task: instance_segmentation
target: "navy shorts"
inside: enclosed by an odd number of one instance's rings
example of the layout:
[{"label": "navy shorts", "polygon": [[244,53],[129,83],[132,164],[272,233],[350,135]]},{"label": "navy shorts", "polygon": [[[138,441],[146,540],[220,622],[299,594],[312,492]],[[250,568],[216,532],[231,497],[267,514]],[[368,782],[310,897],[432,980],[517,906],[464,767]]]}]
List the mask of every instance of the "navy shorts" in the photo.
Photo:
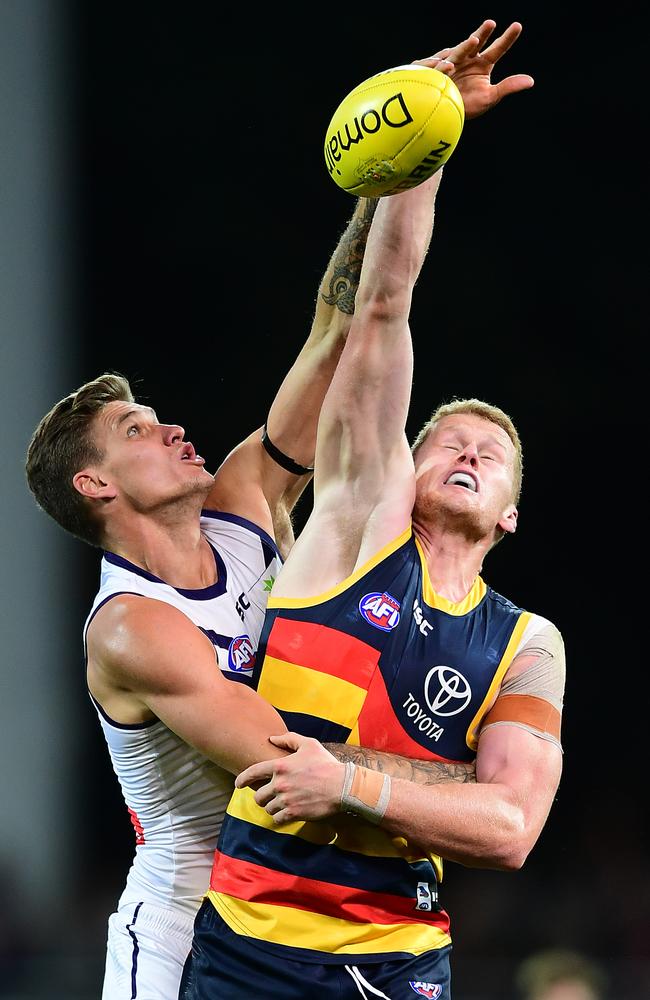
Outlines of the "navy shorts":
[{"label": "navy shorts", "polygon": [[247,938],[234,933],[221,918],[210,901],[205,899],[195,920],[192,950],[185,967],[178,1000],[250,1000],[255,997],[271,1000],[306,1000],[311,997],[326,1000],[412,1000],[419,996],[434,1000],[450,1000],[449,946],[411,959],[355,965],[354,955],[348,964],[329,963],[325,964],[282,958]]}]

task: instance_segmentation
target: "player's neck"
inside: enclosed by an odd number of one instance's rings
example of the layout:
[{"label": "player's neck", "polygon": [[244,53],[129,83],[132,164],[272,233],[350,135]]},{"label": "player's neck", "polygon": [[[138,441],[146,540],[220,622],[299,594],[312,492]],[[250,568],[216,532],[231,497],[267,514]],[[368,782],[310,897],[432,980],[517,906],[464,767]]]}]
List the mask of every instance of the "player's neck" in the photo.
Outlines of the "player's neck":
[{"label": "player's neck", "polygon": [[121,532],[119,540],[109,547],[111,551],[177,588],[184,589],[201,589],[216,582],[216,566],[212,552],[200,531],[200,522],[197,516],[183,520],[153,517],[149,513],[146,517],[134,518],[127,531]]},{"label": "player's neck", "polygon": [[415,533],[424,553],[430,581],[435,592],[453,603],[459,603],[467,596],[481,570],[486,547],[483,542],[471,541],[459,534],[453,534],[422,523],[414,523]]}]

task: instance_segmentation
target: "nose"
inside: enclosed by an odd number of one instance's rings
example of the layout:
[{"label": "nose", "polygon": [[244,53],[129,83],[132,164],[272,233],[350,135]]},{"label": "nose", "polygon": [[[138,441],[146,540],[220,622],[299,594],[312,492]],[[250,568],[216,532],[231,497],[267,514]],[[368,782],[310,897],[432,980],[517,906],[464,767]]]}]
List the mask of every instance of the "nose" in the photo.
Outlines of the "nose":
[{"label": "nose", "polygon": [[475,444],[471,443],[464,446],[458,458],[459,462],[468,464],[472,468],[478,467],[479,459],[479,455],[478,450]]},{"label": "nose", "polygon": [[179,425],[162,425],[163,438],[164,443],[169,446],[181,442],[184,438],[185,433],[184,428]]}]

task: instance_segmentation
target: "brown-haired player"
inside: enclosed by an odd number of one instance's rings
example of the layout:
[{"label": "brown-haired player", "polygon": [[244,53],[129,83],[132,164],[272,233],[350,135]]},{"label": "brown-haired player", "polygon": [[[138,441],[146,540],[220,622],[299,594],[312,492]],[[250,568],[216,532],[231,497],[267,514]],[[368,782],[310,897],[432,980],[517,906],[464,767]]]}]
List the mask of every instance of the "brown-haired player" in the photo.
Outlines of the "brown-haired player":
[{"label": "brown-haired player", "polygon": [[39,505],[68,532],[103,551],[100,585],[84,629],[88,686],[136,832],[135,856],[115,912],[110,916],[103,1000],[139,997],[174,1000],[191,940],[193,920],[208,882],[216,839],[237,770],[269,754],[268,734],[283,726],[276,712],[253,691],[250,681],[268,594],[293,538],[291,511],[310,478],[319,409],[349,328],[364,248],[375,202],[360,199],[321,282],[310,335],[272,403],[265,428],[256,429],[211,473],[180,425],[161,422],[152,408],[135,400],[128,380],[106,372],[60,400],[39,423],[29,445],[26,464],[27,481]]}]

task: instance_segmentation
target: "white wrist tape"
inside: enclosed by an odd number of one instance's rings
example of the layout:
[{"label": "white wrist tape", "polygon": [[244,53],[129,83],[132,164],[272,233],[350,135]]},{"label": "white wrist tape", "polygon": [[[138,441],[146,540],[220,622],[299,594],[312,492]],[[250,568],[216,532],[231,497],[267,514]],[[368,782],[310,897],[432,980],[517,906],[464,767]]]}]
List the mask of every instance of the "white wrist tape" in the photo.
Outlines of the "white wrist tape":
[{"label": "white wrist tape", "polygon": [[341,797],[341,804],[345,812],[358,816],[374,824],[379,823],[384,816],[390,799],[391,789],[391,779],[389,775],[371,770],[348,761],[345,765],[345,770],[343,786]]}]

